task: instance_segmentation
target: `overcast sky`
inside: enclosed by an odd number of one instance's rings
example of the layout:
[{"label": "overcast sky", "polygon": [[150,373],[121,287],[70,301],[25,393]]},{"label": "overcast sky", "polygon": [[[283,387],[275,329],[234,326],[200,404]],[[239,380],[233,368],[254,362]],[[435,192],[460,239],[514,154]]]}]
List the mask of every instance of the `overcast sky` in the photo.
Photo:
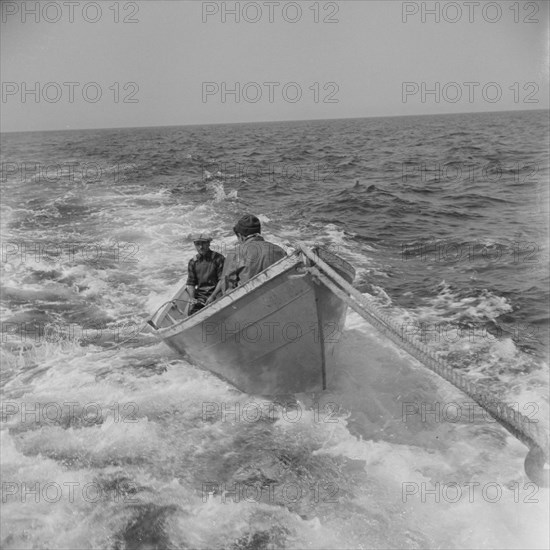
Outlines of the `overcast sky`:
[{"label": "overcast sky", "polygon": [[[41,2],[37,13],[33,13],[36,1],[16,2],[2,1],[1,43],[2,131],[148,126],[256,121],[335,118],[549,108],[548,1],[530,2],[415,2],[358,0],[334,2],[262,2],[140,1],[64,2]],[[239,6],[239,22],[233,12]]]}]

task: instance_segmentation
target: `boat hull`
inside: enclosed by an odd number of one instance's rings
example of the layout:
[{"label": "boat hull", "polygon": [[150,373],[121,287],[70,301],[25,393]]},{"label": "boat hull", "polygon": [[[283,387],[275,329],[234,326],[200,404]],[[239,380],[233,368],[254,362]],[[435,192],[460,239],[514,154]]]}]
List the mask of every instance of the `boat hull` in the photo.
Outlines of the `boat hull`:
[{"label": "boat hull", "polygon": [[[308,269],[310,263],[300,254],[295,254],[274,264],[245,284],[188,318],[174,308],[163,311],[155,320],[158,336],[190,362],[215,373],[244,392],[261,395],[276,395],[292,393],[321,391],[326,388],[337,366],[337,346],[345,322],[346,304],[319,283]],[[319,251],[323,258],[349,281],[353,280],[354,270],[349,264],[334,254]],[[182,296],[183,290],[176,295]]]}]

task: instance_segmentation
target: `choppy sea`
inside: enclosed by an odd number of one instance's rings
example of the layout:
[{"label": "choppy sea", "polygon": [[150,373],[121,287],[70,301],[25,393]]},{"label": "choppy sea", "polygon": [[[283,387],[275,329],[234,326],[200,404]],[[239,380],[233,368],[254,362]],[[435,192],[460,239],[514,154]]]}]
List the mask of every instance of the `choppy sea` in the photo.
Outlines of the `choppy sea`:
[{"label": "choppy sea", "polygon": [[536,422],[548,426],[548,243],[549,117],[547,111],[516,112],[198,126],[18,133],[2,134],[2,371],[2,491],[1,544],[3,548],[177,549],[548,548],[548,490],[532,484],[522,471],[526,449],[457,391],[384,338],[355,312],[349,312],[341,331],[339,373],[332,387],[314,400],[301,396],[287,407],[271,399],[241,393],[220,379],[187,363],[139,327],[176,289],[194,252],[190,233],[207,230],[214,234],[213,248],[223,253],[234,245],[233,224],[246,211],[260,216],[266,237],[284,246],[300,241],[326,246],[352,263],[357,271],[355,286],[374,300],[409,333],[414,333],[474,380]]}]

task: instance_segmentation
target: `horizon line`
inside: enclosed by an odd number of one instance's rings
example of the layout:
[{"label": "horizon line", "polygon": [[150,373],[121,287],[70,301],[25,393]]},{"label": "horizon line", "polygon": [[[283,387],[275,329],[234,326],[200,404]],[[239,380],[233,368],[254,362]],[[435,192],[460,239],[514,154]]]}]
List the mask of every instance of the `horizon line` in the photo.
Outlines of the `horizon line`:
[{"label": "horizon line", "polygon": [[535,109],[502,110],[492,111],[473,111],[446,113],[431,113],[400,115],[382,115],[351,117],[323,118],[299,119],[249,121],[225,122],[191,123],[163,125],[125,126],[82,128],[63,128],[43,130],[18,130],[0,131],[0,135],[16,133],[66,132],[75,131],[106,130],[141,129],[150,128],[169,128],[193,126],[215,126],[228,125],[251,124],[265,124],[291,122],[310,122],[363,119],[380,118],[415,117],[432,116],[445,116],[475,114],[514,113],[518,113],[544,111],[550,111],[549,107],[545,108]]}]

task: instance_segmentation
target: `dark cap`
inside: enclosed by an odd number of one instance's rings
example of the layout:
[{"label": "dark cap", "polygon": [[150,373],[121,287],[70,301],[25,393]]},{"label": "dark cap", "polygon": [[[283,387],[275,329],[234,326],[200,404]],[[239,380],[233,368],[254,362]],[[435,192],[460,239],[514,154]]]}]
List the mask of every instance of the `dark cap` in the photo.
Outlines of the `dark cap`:
[{"label": "dark cap", "polygon": [[191,237],[194,243],[195,242],[211,242],[212,240],[212,236],[208,233],[203,233],[192,234]]},{"label": "dark cap", "polygon": [[240,219],[234,227],[234,232],[247,236],[258,233],[261,233],[261,224],[259,219],[255,216],[250,214],[246,214]]}]

